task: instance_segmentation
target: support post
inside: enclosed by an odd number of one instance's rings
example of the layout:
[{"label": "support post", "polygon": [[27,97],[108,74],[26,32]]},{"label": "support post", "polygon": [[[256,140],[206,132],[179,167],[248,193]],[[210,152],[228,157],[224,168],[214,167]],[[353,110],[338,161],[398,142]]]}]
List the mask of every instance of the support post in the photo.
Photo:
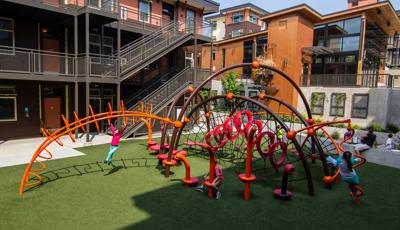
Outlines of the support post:
[{"label": "support post", "polygon": [[[74,17],[74,60],[74,69],[75,83],[74,102],[74,111],[78,114],[79,114],[79,110],[78,89],[79,91],[78,84],[78,18],[76,14]],[[78,129],[76,129],[75,132],[75,137],[78,138]]]},{"label": "support post", "polygon": [[[86,87],[85,94],[85,98],[86,104],[85,102],[86,112],[86,116],[89,116],[90,93],[90,83],[89,79],[90,75],[90,62],[89,51],[90,53],[89,46],[89,31],[90,27],[89,14],[87,11],[85,14],[85,67],[86,65],[85,72],[85,83]],[[86,125],[86,142],[90,142],[90,134],[89,125]]]}]

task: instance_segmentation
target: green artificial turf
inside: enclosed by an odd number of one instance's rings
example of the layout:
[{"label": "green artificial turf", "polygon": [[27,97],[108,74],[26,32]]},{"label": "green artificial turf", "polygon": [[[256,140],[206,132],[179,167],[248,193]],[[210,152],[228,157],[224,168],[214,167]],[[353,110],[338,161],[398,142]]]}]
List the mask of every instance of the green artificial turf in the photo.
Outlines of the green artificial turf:
[{"label": "green artificial turf", "polygon": [[[88,155],[45,162],[47,167],[43,176],[47,182],[43,185],[26,192],[23,197],[18,195],[19,182],[24,170],[25,166],[0,168],[0,229],[231,229],[378,229],[397,229],[400,225],[399,170],[368,163],[358,170],[365,193],[361,205],[355,205],[348,195],[348,187],[342,182],[336,185],[331,190],[325,189],[321,181],[321,168],[316,164],[312,166],[315,190],[315,197],[307,196],[306,181],[291,182],[289,188],[295,193],[291,201],[281,201],[273,198],[272,193],[275,186],[279,185],[279,181],[270,180],[273,175],[270,169],[257,171],[258,181],[252,185],[252,198],[249,202],[242,199],[243,185],[236,177],[237,168],[224,164],[225,179],[223,183],[223,196],[221,200],[210,199],[192,188],[184,187],[179,180],[184,174],[184,166],[173,168],[175,174],[168,178],[161,176],[159,171],[154,168],[157,162],[154,157],[145,149],[145,140],[123,142],[114,158],[117,168],[111,171],[111,167],[99,163],[103,171],[96,162],[101,162],[107,153],[108,145],[91,146],[79,149]],[[193,176],[199,176],[207,171],[208,163],[206,159],[190,157]],[[296,174],[301,176],[302,170],[297,164]],[[124,159],[124,168],[121,159]]]}]

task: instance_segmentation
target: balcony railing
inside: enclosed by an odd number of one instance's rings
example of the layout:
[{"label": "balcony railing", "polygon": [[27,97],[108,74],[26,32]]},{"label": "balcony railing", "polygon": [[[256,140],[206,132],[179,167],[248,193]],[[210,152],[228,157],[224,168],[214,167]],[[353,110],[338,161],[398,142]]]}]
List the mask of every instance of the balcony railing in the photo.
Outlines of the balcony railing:
[{"label": "balcony railing", "polygon": [[[86,56],[82,55],[75,56],[70,54],[40,50],[12,47],[0,46],[0,72],[5,72],[20,73],[40,75],[53,75],[73,77],[76,76],[85,76],[86,70]],[[90,54],[89,59],[89,76],[94,77],[109,77],[113,78],[117,76],[116,72],[117,68],[117,60],[115,57],[95,54]]]},{"label": "balcony railing", "polygon": [[300,82],[301,86],[306,87],[345,87],[368,88],[394,88],[400,87],[400,76],[385,74],[326,74],[324,75],[303,75]]},{"label": "balcony railing", "polygon": [[70,9],[78,9],[82,8],[86,6],[91,8],[94,9],[111,13],[118,13],[118,0],[31,0],[31,1],[54,7]]}]

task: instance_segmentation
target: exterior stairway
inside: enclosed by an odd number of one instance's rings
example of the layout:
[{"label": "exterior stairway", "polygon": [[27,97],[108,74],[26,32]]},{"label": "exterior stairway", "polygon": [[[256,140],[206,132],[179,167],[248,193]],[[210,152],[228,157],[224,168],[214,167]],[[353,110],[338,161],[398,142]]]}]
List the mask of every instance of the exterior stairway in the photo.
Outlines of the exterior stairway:
[{"label": "exterior stairway", "polygon": [[120,81],[124,81],[148,65],[180,46],[194,37],[193,29],[180,29],[181,25],[177,22],[173,22],[167,26],[160,29],[160,30],[149,35],[139,41],[129,45],[125,46],[121,51],[121,62],[120,66],[121,70],[121,76]]},{"label": "exterior stairway", "polygon": [[[143,90],[138,93],[138,97],[142,97],[140,101],[146,104],[153,104],[153,114],[157,114],[161,112],[168,104],[172,102],[175,96],[182,90],[189,86],[193,81],[193,68],[187,67],[173,77],[157,88],[153,90],[147,90],[150,86]],[[124,133],[123,137],[126,138],[134,134],[137,130],[141,128],[144,124],[143,122],[139,122],[127,127]],[[128,108],[127,110],[139,110],[140,103],[138,102]],[[144,97],[143,96],[144,92],[152,92]]]}]

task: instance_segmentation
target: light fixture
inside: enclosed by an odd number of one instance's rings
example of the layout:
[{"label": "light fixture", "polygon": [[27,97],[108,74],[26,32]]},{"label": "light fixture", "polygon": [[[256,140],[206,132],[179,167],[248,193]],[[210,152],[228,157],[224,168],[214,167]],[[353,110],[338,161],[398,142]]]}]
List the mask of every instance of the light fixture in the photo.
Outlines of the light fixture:
[{"label": "light fixture", "polygon": [[47,33],[48,32],[48,28],[46,27],[42,27],[42,33]]}]

